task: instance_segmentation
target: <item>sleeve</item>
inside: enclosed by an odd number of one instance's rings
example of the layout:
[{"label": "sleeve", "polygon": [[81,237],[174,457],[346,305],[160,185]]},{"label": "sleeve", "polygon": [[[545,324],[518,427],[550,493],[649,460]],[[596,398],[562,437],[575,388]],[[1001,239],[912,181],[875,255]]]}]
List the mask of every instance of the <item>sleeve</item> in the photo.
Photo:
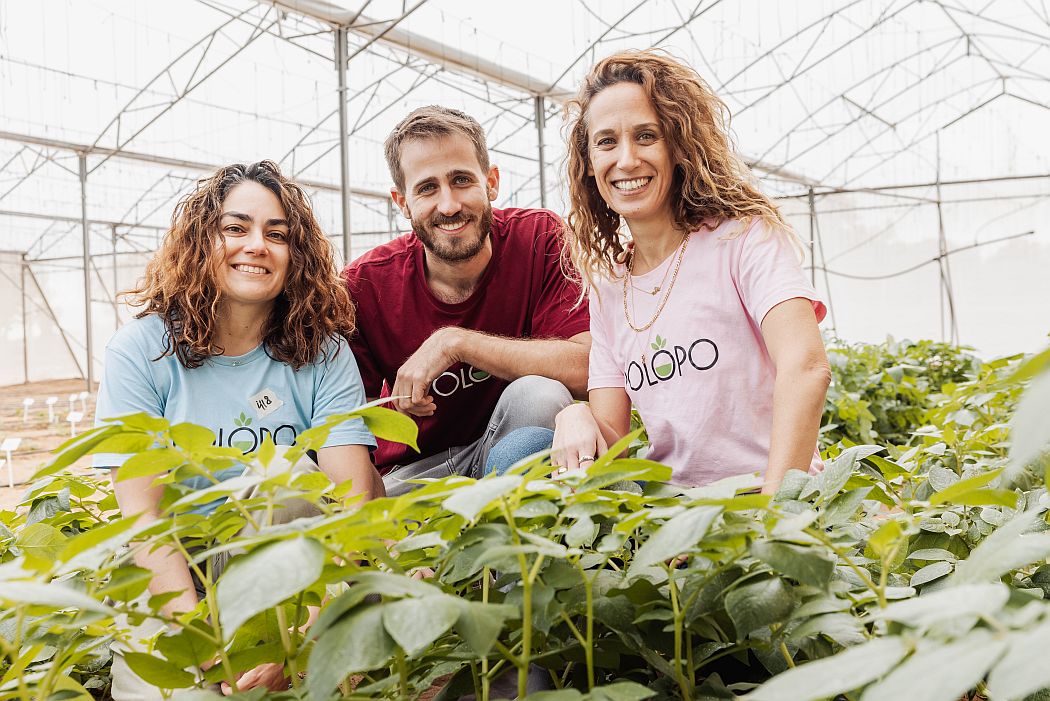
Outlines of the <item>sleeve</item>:
[{"label": "sleeve", "polygon": [[[588,391],[601,388],[625,388],[625,380],[623,372],[613,353],[613,338],[607,326],[604,311],[599,293],[592,289],[588,296],[591,310],[590,321],[591,345],[589,359]],[[609,305],[609,300],[605,299],[605,304]]]},{"label": "sleeve", "polygon": [[[106,347],[105,362],[96,403],[95,426],[108,424],[106,420],[141,412],[156,417],[164,417],[164,402],[158,389],[153,375],[150,371],[150,359],[132,344],[123,343],[119,334]],[[99,453],[92,456],[92,465],[97,468],[118,468],[129,458],[130,454]]]},{"label": "sleeve", "polygon": [[754,322],[760,326],[766,314],[777,304],[792,298],[803,298],[809,300],[813,307],[818,323],[826,316],[826,305],[806,278],[790,240],[790,232],[772,230],[762,220],[756,220],[738,240],[738,257],[734,276],[741,299]]},{"label": "sleeve", "polygon": [[562,251],[562,238],[563,224],[555,215],[550,214],[551,227],[537,237],[535,255],[539,257],[542,270],[539,294],[534,303],[530,333],[533,338],[568,338],[587,331],[589,323],[588,304],[586,299],[579,303],[581,290],[579,282],[568,278],[563,270]]},{"label": "sleeve", "polygon": [[360,381],[364,389],[365,397],[379,398],[384,380],[376,362],[371,348],[361,328],[361,316],[368,316],[368,307],[363,303],[364,297],[361,293],[362,280],[359,274],[359,268],[349,265],[342,274],[352,301],[355,306],[356,318],[356,328],[350,339],[350,345],[359,373]]},{"label": "sleeve", "polygon": [[[311,427],[319,425],[329,416],[353,410],[366,402],[365,393],[357,363],[346,341],[341,338],[332,342],[328,356],[322,363],[318,383],[315,392],[311,422]],[[332,429],[323,447],[346,445],[365,445],[375,449],[377,444],[375,438],[366,426],[363,420],[358,418],[343,423]]]}]

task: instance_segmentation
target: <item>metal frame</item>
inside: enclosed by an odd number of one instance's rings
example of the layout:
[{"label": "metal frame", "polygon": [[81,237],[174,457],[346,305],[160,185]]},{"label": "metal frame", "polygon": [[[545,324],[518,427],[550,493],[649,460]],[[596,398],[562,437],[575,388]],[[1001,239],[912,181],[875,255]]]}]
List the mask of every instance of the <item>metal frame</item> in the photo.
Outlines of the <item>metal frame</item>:
[{"label": "metal frame", "polygon": [[[0,214],[80,225],[87,363],[83,373],[90,389],[94,378],[92,355],[92,267],[104,289],[100,271],[94,265],[90,236],[92,225],[109,227],[111,250],[115,272],[119,243],[142,248],[129,234],[137,230],[164,230],[142,223],[152,212],[140,215],[137,206],[173,172],[151,185],[118,222],[90,219],[89,176],[113,157],[196,172],[211,172],[217,165],[128,150],[130,143],[260,37],[270,35],[332,62],[337,72],[337,106],[283,158],[299,173],[335,148],[339,151],[340,173],[339,184],[296,178],[308,189],[340,193],[343,259],[351,259],[351,197],[386,203],[391,231],[395,220],[388,193],[350,185],[349,136],[387,110],[388,104],[368,114],[378,83],[352,94],[346,83],[351,60],[363,52],[381,52],[391,60],[391,74],[406,70],[417,74],[406,95],[426,81],[438,81],[506,106],[485,124],[487,128],[511,119],[510,136],[531,125],[536,131],[536,158],[503,152],[497,140],[491,151],[536,163],[536,173],[523,187],[538,179],[540,206],[547,205],[548,186],[544,131],[548,113],[562,105],[572,92],[558,84],[577,63],[595,55],[598,48],[627,34],[626,26],[651,0],[641,0],[613,22],[550,84],[486,58],[413,34],[399,24],[428,1],[419,0],[390,19],[378,20],[362,15],[369,2],[353,13],[324,0],[276,0],[255,4],[239,12],[222,5],[220,0],[197,0],[227,17],[162,69],[129,100],[90,143],[76,143],[0,130],[0,139],[22,144],[0,169],[22,168],[20,177],[0,195],[0,202],[50,162],[79,179],[80,217],[0,209]],[[868,82],[885,79],[896,66],[880,68],[826,103],[809,110],[797,128],[817,123],[816,116],[842,102],[853,111],[854,117],[825,136],[825,140],[859,122],[870,123],[874,130],[866,145],[919,116],[919,111],[893,120],[884,112],[886,104],[968,58],[983,63],[999,82],[998,91],[951,116],[951,120],[916,130],[911,141],[900,144],[902,151],[925,140],[1006,96],[1049,110],[1050,106],[1026,96],[1015,87],[1018,80],[1050,81],[1050,77],[1026,67],[1027,59],[1011,64],[987,48],[988,34],[966,28],[962,20],[988,24],[1043,49],[1050,46],[1049,36],[936,0],[931,1],[958,31],[958,35],[917,50],[914,55],[937,57],[933,67],[893,95],[877,97],[877,90],[866,100],[852,96]],[[829,276],[820,235],[817,198],[849,192],[880,193],[901,200],[908,189],[935,188],[935,198],[913,198],[938,206],[940,255],[943,335],[958,341],[951,277],[942,211],[942,186],[1050,178],[1050,173],[981,179],[941,181],[939,161],[936,182],[849,188],[859,175],[826,185],[857,152],[848,153],[823,175],[813,177],[791,170],[814,146],[795,149],[777,163],[769,159],[782,144],[779,140],[761,154],[744,158],[754,170],[805,190],[786,199],[807,197],[809,207],[811,274],[814,283],[818,267]],[[774,63],[786,78],[743,104],[736,114],[744,113],[877,29],[920,5],[919,0],[893,2],[869,24],[859,25],[846,41],[826,49],[819,44],[825,29],[844,18],[852,4],[836,7],[771,48],[719,84],[718,93],[736,97],[735,80],[765,60]],[[338,139],[304,166],[297,157],[309,135],[337,114]],[[661,45],[680,32],[692,33],[691,25],[720,3],[699,3],[675,25],[648,33],[652,45]],[[810,44],[797,66],[780,66],[782,48],[796,41]],[[26,251],[22,254],[22,303],[25,308],[27,272],[42,295]],[[55,233],[50,226],[37,240],[41,249],[35,260],[44,261],[45,239]],[[954,94],[923,106],[923,111],[948,104]],[[351,124],[350,103],[360,104],[357,120]],[[333,39],[330,55],[320,44],[328,34]],[[73,155],[78,160],[75,171],[65,162]],[[75,358],[64,328],[59,331]],[[28,354],[22,361],[28,379]],[[495,98],[496,89],[507,93]]]}]

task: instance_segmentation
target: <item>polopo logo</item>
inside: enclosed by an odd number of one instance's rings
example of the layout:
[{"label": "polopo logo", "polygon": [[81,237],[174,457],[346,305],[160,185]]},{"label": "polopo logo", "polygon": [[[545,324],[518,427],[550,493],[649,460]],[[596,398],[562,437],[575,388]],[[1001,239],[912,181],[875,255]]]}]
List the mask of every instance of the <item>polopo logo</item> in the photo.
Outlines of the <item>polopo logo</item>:
[{"label": "polopo logo", "polygon": [[651,386],[680,377],[686,371],[705,371],[710,369],[717,363],[719,355],[717,346],[712,340],[704,338],[696,339],[686,346],[678,345],[668,346],[668,340],[659,336],[649,345],[653,352],[645,354],[643,363],[636,360],[629,362],[624,374],[627,385],[634,392],[645,386]]}]

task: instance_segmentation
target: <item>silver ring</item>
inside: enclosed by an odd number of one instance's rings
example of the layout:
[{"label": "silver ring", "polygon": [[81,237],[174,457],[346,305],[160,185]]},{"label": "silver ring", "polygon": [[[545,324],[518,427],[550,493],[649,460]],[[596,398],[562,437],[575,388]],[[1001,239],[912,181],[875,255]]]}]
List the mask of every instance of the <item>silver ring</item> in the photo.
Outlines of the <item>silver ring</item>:
[{"label": "silver ring", "polygon": [[567,470],[568,468],[564,466],[560,466],[555,470],[555,474],[559,474],[557,475],[564,474]]},{"label": "silver ring", "polygon": [[578,461],[578,462],[582,463],[585,461],[594,462],[596,457],[592,456],[581,456]]}]

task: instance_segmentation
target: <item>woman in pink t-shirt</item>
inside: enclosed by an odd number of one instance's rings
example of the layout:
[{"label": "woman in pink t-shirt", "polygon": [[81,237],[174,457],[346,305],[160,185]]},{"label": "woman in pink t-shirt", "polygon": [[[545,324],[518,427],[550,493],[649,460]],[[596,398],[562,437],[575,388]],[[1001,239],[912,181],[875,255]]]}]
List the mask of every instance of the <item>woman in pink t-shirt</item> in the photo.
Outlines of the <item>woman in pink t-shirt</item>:
[{"label": "woman in pink t-shirt", "polygon": [[[570,254],[589,291],[592,341],[588,404],[571,405],[558,416],[553,448],[558,473],[585,467],[629,430],[631,404],[638,408],[652,444],[649,457],[672,466],[674,483],[693,486],[748,472],[764,473],[763,492],[775,492],[788,469],[820,469],[816,441],[830,372],[817,324],[827,311],[801,270],[797,253],[801,246],[774,204],[754,186],[748,168],[732,149],[726,106],[692,69],[661,53],[651,50],[620,52],[594,65],[570,107],[568,237]],[[630,229],[630,244],[620,231],[622,222]]]}]

